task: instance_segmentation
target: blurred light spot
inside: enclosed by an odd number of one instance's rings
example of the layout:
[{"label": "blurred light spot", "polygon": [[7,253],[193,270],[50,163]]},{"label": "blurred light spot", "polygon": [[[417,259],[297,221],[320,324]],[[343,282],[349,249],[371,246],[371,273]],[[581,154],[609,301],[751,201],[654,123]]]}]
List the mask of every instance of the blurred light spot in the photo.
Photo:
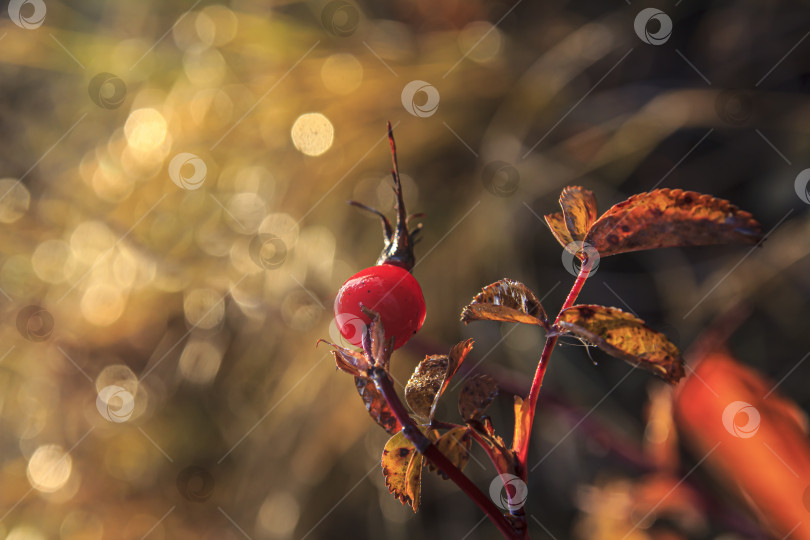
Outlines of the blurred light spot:
[{"label": "blurred light spot", "polygon": [[31,263],[28,257],[20,255],[15,255],[10,257],[4,262],[0,268],[0,287],[5,293],[13,298],[22,296],[29,297],[36,295],[42,287],[42,283],[38,279],[34,271]]},{"label": "blurred light spot", "polygon": [[52,493],[57,491],[65,485],[70,477],[72,466],[72,458],[58,445],[42,445],[34,452],[29,461],[27,469],[27,475],[29,482],[33,488],[46,493]]},{"label": "blurred light spot", "polygon": [[119,202],[125,200],[131,194],[134,189],[134,178],[125,174],[117,167],[115,167],[105,161],[100,161],[91,178],[91,184],[94,191],[99,198],[108,202]]},{"label": "blurred light spot", "polygon": [[120,250],[116,255],[112,267],[113,275],[115,282],[119,287],[127,289],[133,286],[138,274],[137,260],[132,252],[128,250]]},{"label": "blurred light spot", "polygon": [[459,46],[462,52],[467,54],[467,57],[476,62],[481,63],[485,63],[491,61],[500,53],[502,37],[500,31],[490,23],[486,21],[475,21],[468,24],[458,35]]},{"label": "blurred light spot", "polygon": [[[376,180],[376,195],[378,202],[378,208],[385,209],[394,208],[395,198],[392,187],[392,180],[390,174]],[[408,201],[417,201],[419,194],[419,188],[415,181],[408,175],[401,175],[401,179],[403,195]],[[362,198],[358,200],[369,200]]]},{"label": "blurred light spot", "polygon": [[300,514],[300,506],[297,500],[288,492],[278,492],[267,497],[260,508],[258,515],[258,525],[273,539],[287,538],[294,530],[298,522]]},{"label": "blurred light spot", "polygon": [[124,297],[118,289],[108,284],[101,283],[92,285],[88,287],[83,296],[80,305],[82,314],[87,321],[96,326],[104,327],[110,325],[119,319],[123,312],[125,305]]},{"label": "blurred light spot", "polygon": [[268,234],[276,236],[282,240],[288,252],[295,246],[298,240],[299,232],[299,228],[295,220],[288,214],[280,213],[270,214],[264,219],[259,227],[258,232],[262,234]]},{"label": "blurred light spot", "polygon": [[350,54],[341,53],[329,56],[324,62],[321,69],[321,77],[327,89],[339,95],[348,95],[359,87],[363,78],[363,67],[356,57]]},{"label": "blurred light spot", "polygon": [[129,146],[134,150],[141,152],[149,152],[158,148],[165,140],[167,133],[167,123],[163,115],[155,109],[151,108],[142,108],[133,111],[129,116],[124,127],[124,132]]},{"label": "blurred light spot", "polygon": [[118,386],[124,389],[134,396],[137,392],[139,386],[138,379],[134,372],[127,366],[123,364],[113,364],[107,366],[100,372],[95,381],[96,391],[99,392],[105,388],[111,386]]},{"label": "blurred light spot", "polygon": [[334,127],[327,117],[319,113],[309,113],[299,116],[296,120],[291,130],[291,137],[296,148],[304,154],[310,156],[318,156],[324,153],[332,146],[334,138]]},{"label": "blurred light spot", "polygon": [[231,227],[234,231],[246,234],[251,234],[256,232],[259,226],[266,215],[266,207],[264,202],[256,193],[239,193],[232,196],[229,200],[226,206],[228,210],[226,214],[225,220]]},{"label": "blurred light spot", "polygon": [[224,76],[226,63],[221,53],[216,49],[198,47],[189,48],[183,58],[183,64],[186,75],[191,82],[197,86],[218,86]]},{"label": "blurred light spot", "polygon": [[81,510],[74,510],[65,517],[60,526],[60,540],[101,540],[103,535],[103,526],[101,521],[94,515]]},{"label": "blurred light spot", "polygon": [[200,125],[209,121],[208,129],[217,125],[221,125],[228,121],[232,118],[233,108],[233,101],[227,93],[220,89],[203,89],[195,93],[189,104],[189,108],[192,119],[196,125]]},{"label": "blurred light spot", "polygon": [[205,329],[210,329],[218,325],[223,320],[225,309],[225,303],[221,294],[212,289],[205,288],[203,289],[195,289],[187,292],[184,298],[184,312],[188,323],[194,327]]},{"label": "blurred light spot", "polygon": [[238,27],[238,20],[235,14],[228,8],[222,5],[215,4],[204,8],[199,14],[195,21],[195,27],[200,40],[210,45],[219,46],[224,45],[233,40],[236,35]]},{"label": "blurred light spot", "polygon": [[208,341],[192,339],[187,344],[183,350],[179,362],[178,367],[182,376],[193,383],[202,385],[210,383],[215,378],[220,366],[222,355],[218,347]]},{"label": "blurred light spot", "polygon": [[21,525],[11,530],[4,540],[47,540],[46,536],[37,529],[33,527],[25,525]]},{"label": "blurred light spot", "polygon": [[11,178],[0,179],[0,213],[0,222],[5,223],[13,223],[22,217],[28,211],[30,204],[30,194],[27,188],[18,180]]},{"label": "blurred light spot", "polygon": [[56,284],[65,280],[65,266],[71,254],[70,246],[65,241],[54,239],[43,241],[38,245],[31,256],[31,261],[33,269],[39,279],[47,283]]},{"label": "blurred light spot", "polygon": [[91,264],[95,262],[98,257],[108,252],[115,244],[115,237],[106,224],[98,221],[87,221],[78,225],[71,234],[70,243],[74,256],[83,262]]},{"label": "blurred light spot", "polygon": [[286,295],[281,305],[281,313],[284,320],[293,330],[302,331],[308,330],[315,326],[325,308],[317,303],[313,297],[306,291],[299,289],[292,291]]}]

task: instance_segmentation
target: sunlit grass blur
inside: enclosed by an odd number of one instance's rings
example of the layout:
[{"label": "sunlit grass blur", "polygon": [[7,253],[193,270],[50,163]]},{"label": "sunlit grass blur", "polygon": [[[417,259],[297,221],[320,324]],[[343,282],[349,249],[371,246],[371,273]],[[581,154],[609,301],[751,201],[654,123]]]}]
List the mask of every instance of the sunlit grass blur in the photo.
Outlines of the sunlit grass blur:
[{"label": "sunlit grass blur", "polygon": [[[0,539],[21,540],[440,538],[495,538],[496,531],[450,483],[425,474],[422,509],[416,516],[387,493],[378,465],[386,434],[375,426],[319,338],[339,340],[332,318],[333,296],[346,278],[374,262],[383,244],[378,222],[344,203],[350,198],[389,212],[393,204],[385,121],[393,122],[408,209],[427,213],[414,273],[424,289],[429,315],[417,338],[394,355],[392,372],[403,383],[423,354],[444,353],[461,338],[476,338],[472,364],[496,377],[506,391],[492,409],[501,434],[510,433],[511,392],[525,394],[543,342],[537,328],[460,325],[458,311],[484,285],[506,276],[525,281],[551,306],[560,306],[573,278],[561,264],[560,249],[538,216],[554,211],[561,186],[580,183],[597,193],[602,210],[634,193],[660,187],[692,189],[730,199],[759,218],[770,238],[762,248],[674,249],[604,261],[580,299],[635,311],[685,349],[717,318],[735,310],[750,314],[728,341],[737,359],[774,380],[800,416],[810,403],[807,319],[810,220],[793,182],[810,152],[806,27],[808,11],[790,2],[750,5],[672,3],[659,6],[675,21],[671,40],[659,46],[644,43],[633,29],[636,3],[389,2],[68,2],[31,0],[11,2],[0,23],[0,331]],[[685,444],[649,452],[648,398],[658,383],[594,352],[595,368],[579,346],[557,350],[544,389],[529,462],[543,462],[530,474],[529,523],[536,538],[760,538],[788,532],[749,503],[777,492],[748,496],[729,488],[728,470],[715,477],[699,467],[675,504],[655,505],[704,455]],[[485,490],[494,474],[476,453],[468,472]],[[639,478],[666,469],[666,481],[653,490]],[[794,535],[810,539],[810,521]]]}]

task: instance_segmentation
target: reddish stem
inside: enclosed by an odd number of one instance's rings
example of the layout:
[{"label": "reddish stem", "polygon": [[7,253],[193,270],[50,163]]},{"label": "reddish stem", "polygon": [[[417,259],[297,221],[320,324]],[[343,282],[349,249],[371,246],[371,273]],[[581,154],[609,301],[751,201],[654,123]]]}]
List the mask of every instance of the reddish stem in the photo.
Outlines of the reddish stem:
[{"label": "reddish stem", "polygon": [[[525,420],[527,426],[526,433],[530,434],[536,410],[536,406],[543,380],[551,355],[559,336],[552,325],[552,331],[548,334],[537,366],[528,397],[529,405],[526,411],[529,419]],[[573,305],[586,281],[593,266],[592,261],[586,258],[583,262],[577,277],[562,307],[555,320],[556,325],[562,312]],[[514,449],[517,455],[521,477],[525,481],[528,474],[527,458],[530,435],[522,441],[521,447]]]},{"label": "reddish stem", "polygon": [[377,367],[372,370],[372,377],[378,390],[402,426],[403,433],[416,449],[426,457],[464,492],[487,516],[500,531],[507,540],[517,540],[523,537],[510,524],[495,504],[486,496],[425,436],[411,418],[401,401],[387,373],[381,368]]}]

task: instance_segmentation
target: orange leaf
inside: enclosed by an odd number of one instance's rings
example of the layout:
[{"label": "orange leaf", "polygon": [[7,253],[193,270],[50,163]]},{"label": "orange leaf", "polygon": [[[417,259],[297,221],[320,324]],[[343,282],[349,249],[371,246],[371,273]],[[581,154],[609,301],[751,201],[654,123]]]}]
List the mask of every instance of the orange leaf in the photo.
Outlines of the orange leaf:
[{"label": "orange leaf", "polygon": [[356,388],[364,403],[370,415],[375,421],[379,425],[390,434],[397,433],[403,428],[374,384],[370,379],[361,377],[355,377],[355,382]]},{"label": "orange leaf", "polygon": [[529,432],[530,416],[529,401],[524,401],[521,397],[516,395],[514,398],[515,427],[512,448],[528,448],[527,442],[532,434]]},{"label": "orange leaf", "polygon": [[403,432],[398,432],[389,439],[385,445],[381,460],[381,465],[386,485],[391,493],[395,495],[402,503],[411,506],[415,513],[419,508],[421,489],[421,473],[423,456],[417,451],[413,445],[405,436]]},{"label": "orange leaf", "polygon": [[710,245],[737,241],[755,243],[761,239],[761,227],[752,217],[750,213],[742,211],[727,201],[691,191],[661,189],[646,193],[638,194],[612,207],[593,224],[584,241],[596,248],[602,257],[619,253],[658,248],[680,246]]},{"label": "orange leaf", "polygon": [[776,538],[810,539],[810,522],[807,518],[810,504],[810,448],[803,416],[795,404],[773,393],[775,386],[756,372],[739,364],[727,352],[719,351],[705,357],[675,393],[674,404],[677,425],[699,459],[705,458],[706,464],[724,485],[744,501]]},{"label": "orange leaf", "polygon": [[531,290],[522,283],[507,279],[502,279],[483,288],[481,293],[477,294],[472,301],[462,312],[461,321],[467,324],[472,321],[481,320],[491,320],[507,322],[516,322],[547,327],[547,316],[540,302]]},{"label": "orange leaf", "polygon": [[498,394],[498,387],[496,381],[490,376],[486,374],[479,374],[468,379],[464,384],[459,395],[459,411],[463,419],[466,421],[479,417],[491,403]]},{"label": "orange leaf", "polygon": [[561,207],[562,207],[565,225],[570,236],[573,240],[582,241],[597,218],[597,207],[596,200],[592,192],[579,186],[570,186],[563,189],[559,201]]},{"label": "orange leaf", "polygon": [[670,383],[675,383],[684,376],[683,362],[678,348],[662,334],[646,326],[642,320],[617,308],[594,305],[577,305],[562,311],[556,324],[563,332],[577,336],[598,347],[612,356],[622,359],[633,365],[646,368]]},{"label": "orange leaf", "polygon": [[434,355],[428,356],[416,367],[405,388],[405,399],[415,414],[425,419],[432,420],[438,401],[465,358],[472,348],[473,344],[472,339],[459,343],[451,349],[449,355]]}]

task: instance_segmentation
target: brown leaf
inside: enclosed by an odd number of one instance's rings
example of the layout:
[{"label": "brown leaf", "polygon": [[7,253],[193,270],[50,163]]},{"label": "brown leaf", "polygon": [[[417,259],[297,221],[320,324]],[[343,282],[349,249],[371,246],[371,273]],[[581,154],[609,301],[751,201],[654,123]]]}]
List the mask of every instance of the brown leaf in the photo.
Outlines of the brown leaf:
[{"label": "brown leaf", "polygon": [[546,314],[540,302],[531,290],[522,283],[507,279],[502,279],[483,288],[481,293],[475,296],[472,301],[462,312],[461,321],[467,324],[472,321],[481,320],[491,320],[509,322],[516,322],[547,327],[548,323]]},{"label": "brown leaf", "polygon": [[428,356],[416,367],[405,388],[405,397],[408,404],[417,415],[428,420],[432,420],[436,405],[454,375],[473,346],[473,340],[468,340],[455,345],[448,355],[434,355]]},{"label": "brown leaf", "polygon": [[327,344],[333,348],[332,353],[334,356],[337,368],[356,377],[367,377],[367,373],[371,365],[364,355],[360,352],[345,348],[325,340],[319,340],[318,344],[322,342]]},{"label": "brown leaf", "polygon": [[364,403],[371,417],[386,431],[390,434],[397,433],[403,428],[378,390],[370,379],[359,377],[355,377],[355,382],[356,388]]},{"label": "brown leaf", "polygon": [[684,376],[683,360],[677,347],[662,334],[647,327],[642,320],[617,308],[594,305],[576,305],[561,312],[557,324],[563,332],[577,336],[598,347],[614,357],[620,358],[634,365],[648,369],[670,383],[675,383]]},{"label": "brown leaf", "polygon": [[547,225],[559,243],[564,247],[569,245],[574,241],[568,230],[563,212],[557,212],[559,213],[549,214],[544,216]]},{"label": "brown leaf", "polygon": [[385,445],[382,456],[381,465],[386,485],[391,493],[404,504],[411,506],[415,513],[418,509],[420,501],[421,483],[422,456],[405,436],[403,432],[398,432],[389,439]]},{"label": "brown leaf", "polygon": [[497,470],[502,473],[507,472],[513,473],[516,462],[515,454],[512,450],[507,448],[505,443],[501,437],[495,434],[490,418],[486,416],[469,421],[468,426],[476,433],[476,439],[484,445],[484,448],[491,459],[495,462]]},{"label": "brown leaf", "polygon": [[570,237],[574,240],[582,241],[597,218],[597,207],[596,200],[592,192],[579,186],[570,186],[564,188],[560,196],[559,202],[562,209],[566,228]]},{"label": "brown leaf", "polygon": [[[468,461],[472,444],[472,440],[469,427],[461,426],[452,429],[441,435],[434,444],[441,453],[460,470],[463,470]],[[442,471],[435,467],[430,460],[426,460],[428,467],[431,471],[436,472],[445,479],[449,478]]]},{"label": "brown leaf", "polygon": [[466,421],[479,417],[487,408],[498,394],[498,387],[496,381],[490,376],[486,374],[479,374],[468,379],[464,384],[459,395],[459,411],[462,417]]},{"label": "brown leaf", "polygon": [[597,249],[601,257],[625,252],[666,247],[708,245],[738,241],[756,244],[762,237],[761,226],[752,217],[750,213],[742,211],[727,201],[691,191],[661,189],[646,193],[638,194],[612,207],[593,224],[584,241]]}]

